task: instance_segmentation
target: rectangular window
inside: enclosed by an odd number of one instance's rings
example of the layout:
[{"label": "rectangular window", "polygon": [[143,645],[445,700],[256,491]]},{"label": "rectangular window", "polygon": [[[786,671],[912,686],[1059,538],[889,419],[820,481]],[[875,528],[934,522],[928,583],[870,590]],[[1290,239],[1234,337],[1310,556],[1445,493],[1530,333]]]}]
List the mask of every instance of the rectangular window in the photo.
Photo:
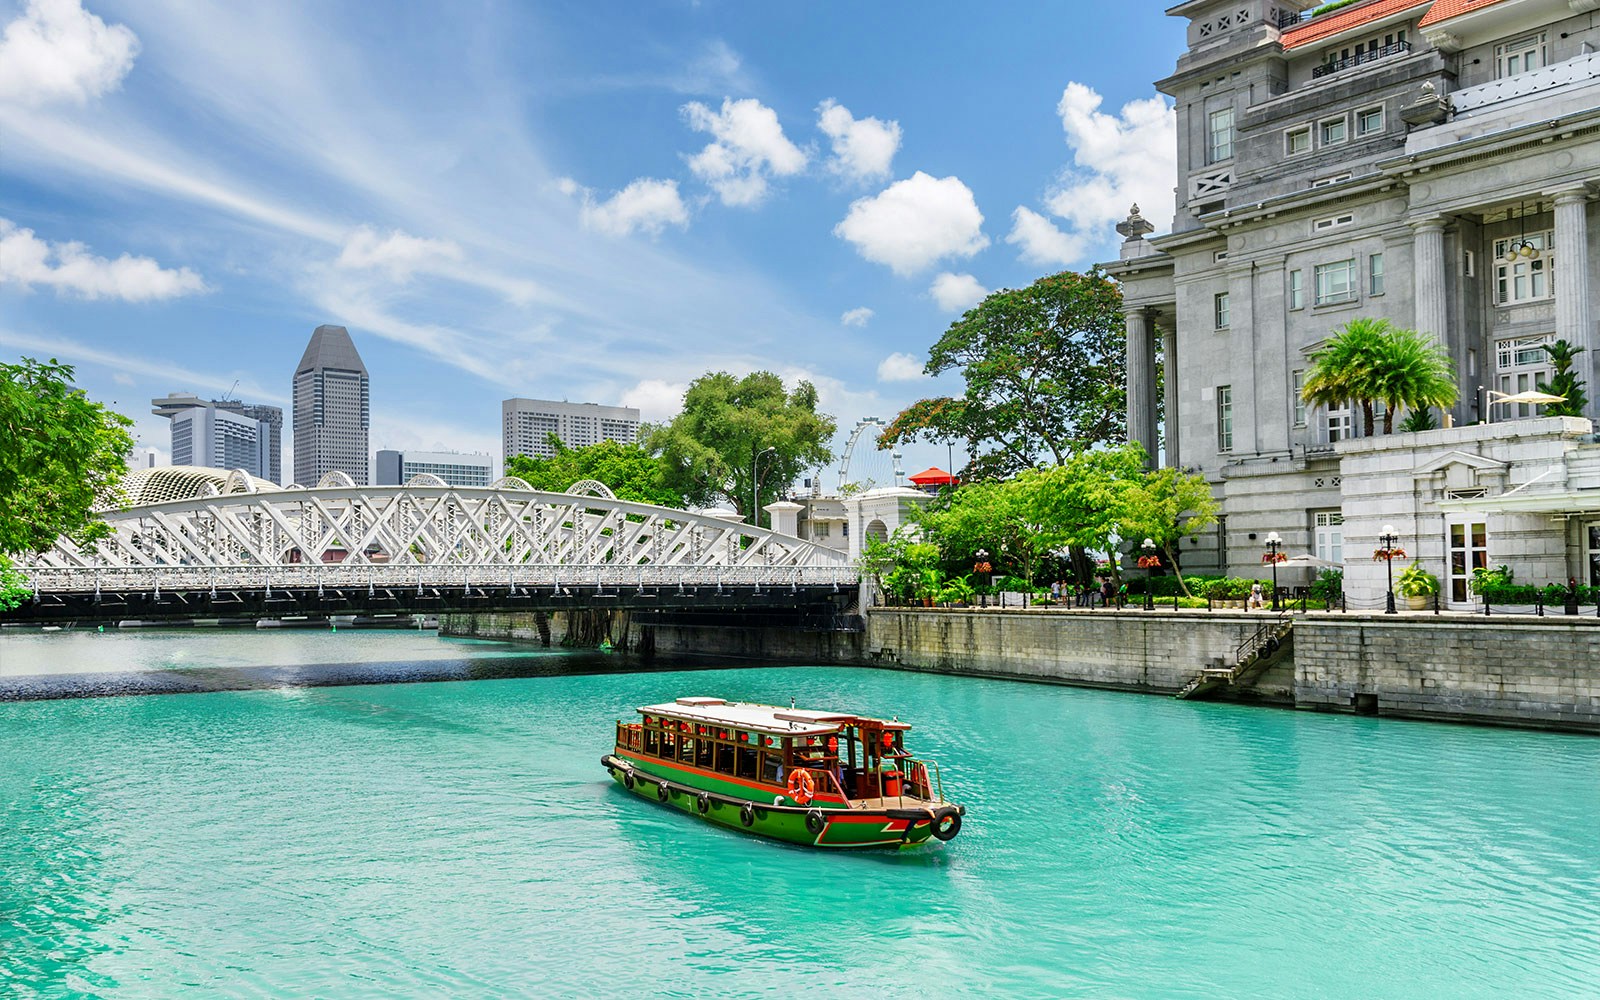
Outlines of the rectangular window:
[{"label": "rectangular window", "polygon": [[1547,298],[1553,293],[1552,282],[1554,259],[1551,250],[1553,243],[1553,233],[1547,231],[1529,234],[1524,238],[1496,240],[1494,244],[1495,266],[1495,300],[1497,304],[1514,304]]},{"label": "rectangular window", "polygon": [[1326,432],[1327,442],[1331,444],[1343,440],[1347,440],[1353,436],[1353,413],[1351,405],[1347,402],[1339,406],[1328,409],[1326,413]]},{"label": "rectangular window", "polygon": [[1233,422],[1231,386],[1219,386],[1216,391],[1218,450],[1222,452],[1230,452],[1233,446]]},{"label": "rectangular window", "polygon": [[1600,522],[1591,522],[1585,526],[1586,558],[1586,564],[1588,568],[1588,582],[1590,586],[1600,586]]},{"label": "rectangular window", "polygon": [[1353,224],[1353,213],[1343,213],[1336,216],[1313,220],[1313,232],[1320,232]]},{"label": "rectangular window", "polygon": [[1303,270],[1296,269],[1289,272],[1288,279],[1289,310],[1298,310],[1304,308],[1304,291]]},{"label": "rectangular window", "polygon": [[1378,106],[1361,110],[1356,113],[1357,133],[1362,136],[1368,136],[1380,133],[1384,130],[1385,120],[1384,110],[1382,106]]},{"label": "rectangular window", "polygon": [[1285,151],[1287,155],[1295,155],[1308,152],[1312,149],[1312,135],[1310,126],[1306,126],[1290,130],[1285,133]]},{"label": "rectangular window", "polygon": [[1544,33],[1537,33],[1496,47],[1496,63],[1497,77],[1504,78],[1539,69],[1547,63],[1546,41]]},{"label": "rectangular window", "polygon": [[1348,120],[1342,116],[1337,118],[1323,120],[1319,125],[1320,146],[1327,146],[1345,143],[1348,137]]},{"label": "rectangular window", "polygon": [[1342,549],[1342,513],[1338,511],[1319,511],[1314,513],[1315,556],[1320,559],[1339,564],[1343,564]]},{"label": "rectangular window", "polygon": [[1467,604],[1471,599],[1469,588],[1473,569],[1488,567],[1486,522],[1468,522],[1448,525],[1447,539],[1446,585],[1449,602],[1453,605]]},{"label": "rectangular window", "polygon": [[1229,327],[1229,293],[1224,292],[1214,295],[1214,314],[1215,328],[1221,330]]},{"label": "rectangular window", "polygon": [[[1540,336],[1504,339],[1496,342],[1497,377],[1495,387],[1498,392],[1508,396],[1535,390],[1541,382],[1547,383],[1552,373],[1548,355],[1542,346],[1554,342],[1554,334]],[[1491,398],[1491,411],[1497,419],[1535,416],[1541,412],[1541,407],[1531,404],[1515,404],[1508,406],[1494,403]]]},{"label": "rectangular window", "polygon": [[1476,256],[1474,250],[1463,250],[1462,267],[1462,276],[1471,278],[1476,276]]},{"label": "rectangular window", "polygon": [[1297,427],[1303,427],[1306,423],[1306,404],[1303,398],[1304,378],[1305,370],[1292,370],[1291,375],[1291,387],[1293,424]]},{"label": "rectangular window", "polygon": [[1309,185],[1311,189],[1315,189],[1340,183],[1350,180],[1352,176],[1349,172],[1312,179]]},{"label": "rectangular window", "polygon": [[1384,294],[1385,263],[1383,253],[1376,253],[1369,256],[1369,294],[1375,296]]},{"label": "rectangular window", "polygon": [[1355,275],[1355,262],[1353,258],[1338,262],[1315,266],[1315,282],[1314,303],[1320,306],[1354,301],[1357,297]]},{"label": "rectangular window", "polygon": [[1232,154],[1234,113],[1232,108],[1227,108],[1209,114],[1210,142],[1208,163],[1215,163],[1230,159]]}]

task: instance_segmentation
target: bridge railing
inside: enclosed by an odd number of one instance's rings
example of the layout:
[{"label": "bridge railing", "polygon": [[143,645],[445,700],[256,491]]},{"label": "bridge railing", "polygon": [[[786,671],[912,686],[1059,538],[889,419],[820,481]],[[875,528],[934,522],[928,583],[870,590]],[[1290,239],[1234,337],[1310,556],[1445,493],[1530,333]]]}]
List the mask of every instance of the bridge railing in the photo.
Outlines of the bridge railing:
[{"label": "bridge railing", "polygon": [[847,565],[801,566],[695,566],[610,563],[589,565],[341,564],[311,564],[290,565],[95,567],[21,567],[28,586],[37,593],[250,590],[368,589],[489,588],[500,590],[524,588],[634,589],[854,585],[858,571]]}]

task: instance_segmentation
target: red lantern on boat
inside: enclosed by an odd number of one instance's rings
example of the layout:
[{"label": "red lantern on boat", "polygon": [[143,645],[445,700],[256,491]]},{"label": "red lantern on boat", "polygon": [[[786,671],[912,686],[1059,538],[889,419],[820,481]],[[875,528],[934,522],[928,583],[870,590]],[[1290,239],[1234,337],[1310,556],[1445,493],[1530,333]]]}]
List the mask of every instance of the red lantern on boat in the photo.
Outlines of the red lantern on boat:
[{"label": "red lantern on boat", "polygon": [[769,746],[773,745],[773,738],[769,736],[762,738],[765,745]]},{"label": "red lantern on boat", "polygon": [[836,754],[838,749],[838,741],[836,737],[829,737],[827,741],[827,748],[830,754]]}]

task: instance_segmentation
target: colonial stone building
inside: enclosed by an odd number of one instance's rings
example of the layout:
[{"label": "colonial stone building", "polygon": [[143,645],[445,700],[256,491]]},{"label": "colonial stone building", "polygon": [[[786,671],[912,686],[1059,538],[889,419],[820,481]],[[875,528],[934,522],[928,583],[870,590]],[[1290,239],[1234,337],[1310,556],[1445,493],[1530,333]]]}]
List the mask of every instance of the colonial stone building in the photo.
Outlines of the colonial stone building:
[{"label": "colonial stone building", "polygon": [[[1539,420],[1537,407],[1494,404],[1494,394],[1528,390],[1551,373],[1542,344],[1561,338],[1588,348],[1579,358],[1593,418],[1600,403],[1600,333],[1591,293],[1600,286],[1600,53],[1600,0],[1364,0],[1316,13],[1308,0],[1191,0],[1168,11],[1189,21],[1188,49],[1158,88],[1175,99],[1178,124],[1177,211],[1165,236],[1135,211],[1122,226],[1122,258],[1105,267],[1123,283],[1128,310],[1129,434],[1168,464],[1200,470],[1214,485],[1225,515],[1215,531],[1184,546],[1188,568],[1259,569],[1266,533],[1350,567],[1346,583],[1366,597],[1385,586],[1369,560],[1382,524],[1394,523],[1407,547],[1465,604],[1464,580],[1474,565],[1512,564],[1520,581],[1600,577],[1600,489],[1582,473],[1600,452],[1588,420]],[[1307,407],[1297,393],[1311,353],[1347,320],[1370,315],[1437,336],[1454,360],[1461,397],[1439,431],[1365,438],[1359,409]],[[1157,364],[1167,373],[1158,424]],[[1530,495],[1547,497],[1529,513]]]}]

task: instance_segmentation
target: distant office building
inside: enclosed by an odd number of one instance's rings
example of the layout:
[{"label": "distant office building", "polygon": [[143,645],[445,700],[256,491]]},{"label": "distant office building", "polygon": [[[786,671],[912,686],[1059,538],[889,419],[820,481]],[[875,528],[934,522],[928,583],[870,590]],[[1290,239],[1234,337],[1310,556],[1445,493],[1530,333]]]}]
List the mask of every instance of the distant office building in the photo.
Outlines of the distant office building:
[{"label": "distant office building", "polygon": [[311,488],[326,474],[333,471],[345,472],[358,486],[370,482],[368,445],[370,396],[368,373],[347,331],[343,326],[323,325],[315,329],[293,378],[294,482]]},{"label": "distant office building", "polygon": [[258,479],[281,483],[281,433],[283,414],[279,407],[246,403],[239,400],[203,400],[193,394],[173,393],[152,401],[154,414],[170,419],[172,464],[227,469],[243,469]]},{"label": "distant office building", "polygon": [[493,457],[483,453],[432,452],[387,450],[378,450],[376,457],[376,485],[404,485],[416,475],[434,474],[450,486],[488,487],[493,479]]},{"label": "distant office building", "polygon": [[152,469],[157,466],[157,454],[155,450],[150,448],[141,448],[132,452],[127,463],[129,471],[139,471]]},{"label": "distant office building", "polygon": [[522,398],[514,398],[503,401],[503,455],[507,459],[519,454],[548,459],[555,453],[548,439],[553,434],[568,448],[580,448],[607,440],[628,444],[637,443],[641,412],[634,408]]}]

